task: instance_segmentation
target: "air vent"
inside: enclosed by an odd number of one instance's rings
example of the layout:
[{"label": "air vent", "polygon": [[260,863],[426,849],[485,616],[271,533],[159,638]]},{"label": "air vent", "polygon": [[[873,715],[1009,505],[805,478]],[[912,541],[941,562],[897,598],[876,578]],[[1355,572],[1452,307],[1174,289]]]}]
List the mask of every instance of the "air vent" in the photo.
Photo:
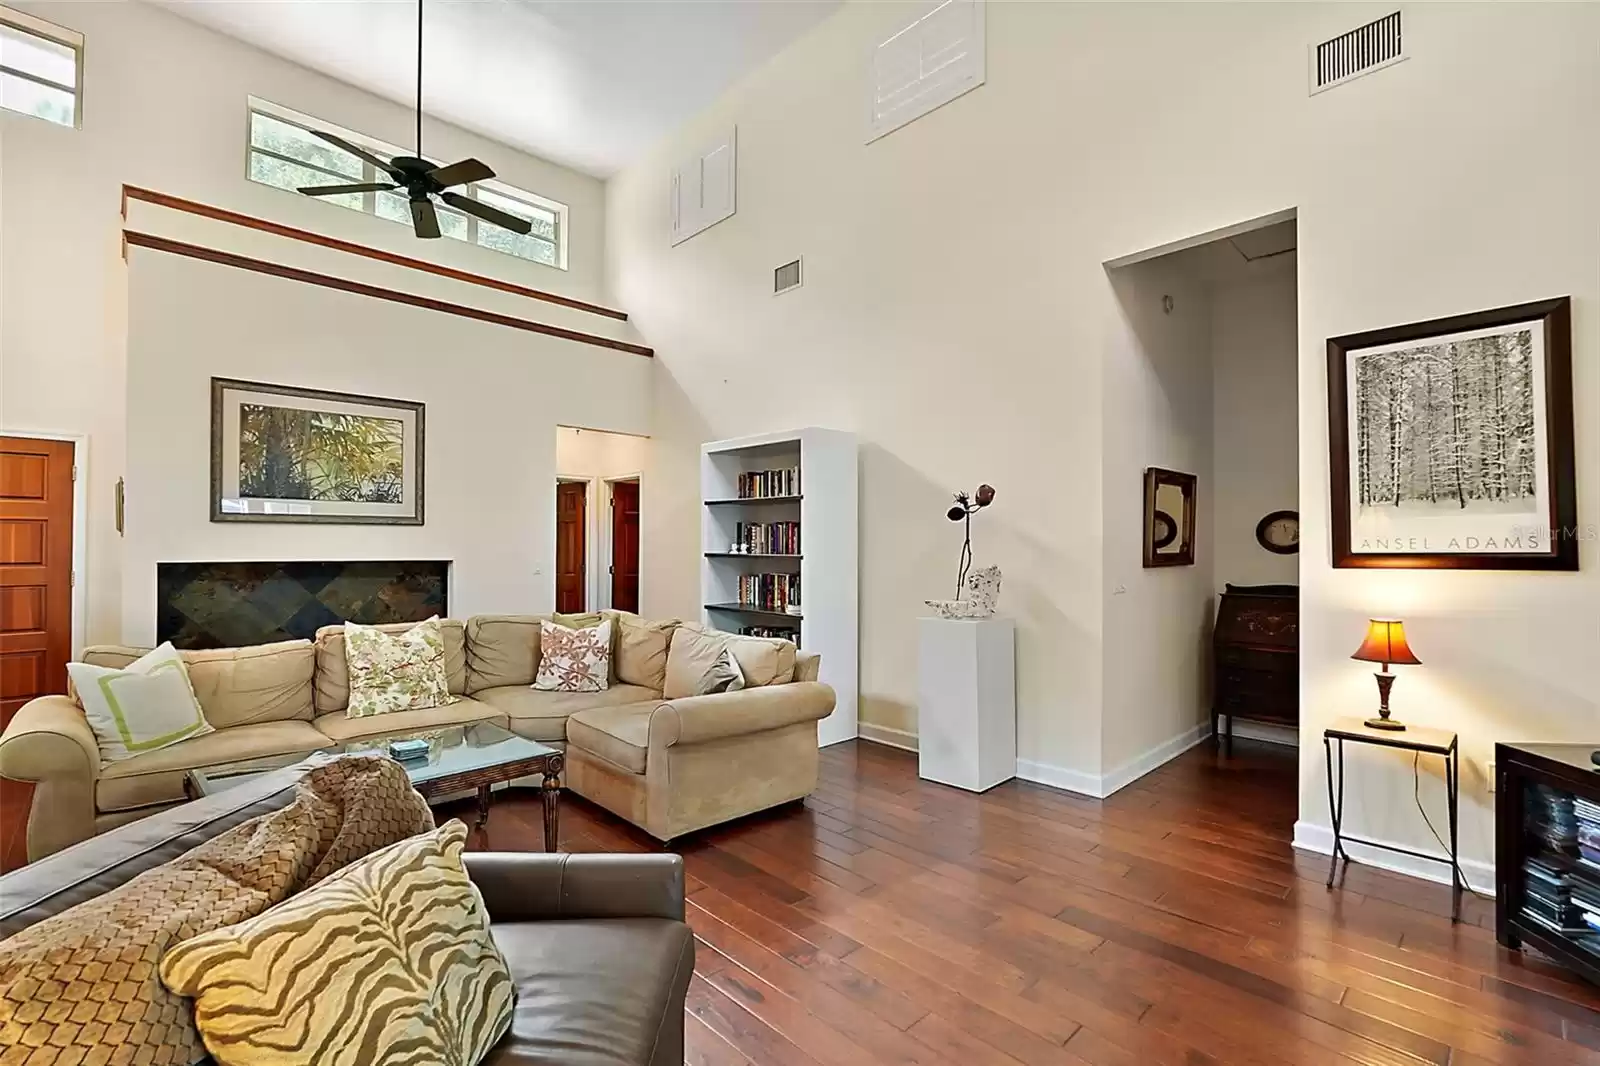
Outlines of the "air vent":
[{"label": "air vent", "polygon": [[802,259],[798,259],[774,269],[774,294],[780,294],[801,286],[802,282]]},{"label": "air vent", "polygon": [[1397,11],[1310,48],[1309,92],[1313,95],[1407,59],[1402,36],[1402,13]]}]

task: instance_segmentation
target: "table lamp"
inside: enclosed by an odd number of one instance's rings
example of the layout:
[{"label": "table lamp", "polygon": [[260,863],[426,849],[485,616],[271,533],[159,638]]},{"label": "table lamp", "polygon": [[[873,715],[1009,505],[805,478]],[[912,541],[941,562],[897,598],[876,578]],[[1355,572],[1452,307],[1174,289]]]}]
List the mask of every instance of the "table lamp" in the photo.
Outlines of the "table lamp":
[{"label": "table lamp", "polygon": [[1390,718],[1389,697],[1396,676],[1388,672],[1390,664],[1405,665],[1421,665],[1420,661],[1408,647],[1402,621],[1389,619],[1370,619],[1367,634],[1362,644],[1351,657],[1357,660],[1382,663],[1382,672],[1374,674],[1380,693],[1379,718],[1368,718],[1365,723],[1368,727],[1385,730],[1400,731],[1406,728],[1405,724]]}]

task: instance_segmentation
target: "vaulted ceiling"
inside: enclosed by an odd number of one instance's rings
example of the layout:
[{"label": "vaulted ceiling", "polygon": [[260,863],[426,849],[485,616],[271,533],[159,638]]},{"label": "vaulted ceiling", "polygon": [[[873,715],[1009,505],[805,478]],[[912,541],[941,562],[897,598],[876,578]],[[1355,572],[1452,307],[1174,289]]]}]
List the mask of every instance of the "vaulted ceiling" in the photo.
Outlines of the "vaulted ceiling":
[{"label": "vaulted ceiling", "polygon": [[[732,83],[829,15],[840,0],[425,0],[425,107],[426,113],[598,177],[615,172],[713,100]],[[213,3],[161,0],[167,10],[384,97],[411,105],[415,90],[416,6],[411,0],[238,0]]]}]

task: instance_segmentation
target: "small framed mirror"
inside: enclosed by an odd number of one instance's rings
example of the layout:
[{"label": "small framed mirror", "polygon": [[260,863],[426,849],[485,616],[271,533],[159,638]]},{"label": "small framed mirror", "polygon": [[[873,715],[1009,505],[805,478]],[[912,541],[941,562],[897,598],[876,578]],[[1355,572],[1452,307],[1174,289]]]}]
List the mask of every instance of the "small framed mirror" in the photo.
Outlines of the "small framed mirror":
[{"label": "small framed mirror", "polygon": [[1148,468],[1145,473],[1143,531],[1143,565],[1147,568],[1167,566],[1193,565],[1195,561],[1195,544],[1197,479],[1195,475],[1158,468]]}]

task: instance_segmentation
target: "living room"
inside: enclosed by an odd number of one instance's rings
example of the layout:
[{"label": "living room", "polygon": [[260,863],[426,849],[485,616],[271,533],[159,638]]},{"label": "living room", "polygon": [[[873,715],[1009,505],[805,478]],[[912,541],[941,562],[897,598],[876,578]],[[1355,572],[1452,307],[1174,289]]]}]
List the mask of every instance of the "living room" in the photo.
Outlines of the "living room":
[{"label": "living room", "polygon": [[[556,744],[565,761],[518,779],[561,787],[555,850],[678,856],[696,976],[679,992],[686,1062],[1590,1061],[1600,1002],[1566,933],[1531,933],[1512,920],[1509,824],[1532,771],[1496,745],[1596,745],[1600,574],[1593,565],[1600,498],[1600,9],[1591,4],[9,3],[0,11],[0,435],[54,473],[65,526],[0,511],[10,530],[48,530],[48,582],[24,572],[20,531],[6,575],[4,719],[37,695],[66,700],[67,661],[120,670],[202,615],[210,643],[179,644],[198,703],[210,718],[204,648],[249,648],[305,608],[258,569],[291,574],[318,608],[299,617],[306,731],[346,717],[325,673],[346,651],[318,627],[445,618],[450,697],[533,745]],[[1402,459],[1369,470],[1362,348],[1470,344],[1487,331],[1525,329],[1540,359],[1524,435],[1500,458],[1528,457],[1521,513],[1482,453],[1400,435],[1460,430],[1429,355],[1381,441],[1405,459],[1430,508],[1442,497],[1457,517],[1401,507]],[[404,425],[396,503],[325,500],[320,521],[256,521],[226,444],[275,395]],[[154,792],[113,806],[94,797],[105,781],[91,735],[87,784],[0,781],[0,850],[9,869],[182,810],[182,745],[265,727],[243,719],[144,757],[163,761]],[[552,716],[525,697],[539,666],[537,641],[493,620],[609,614],[610,704]],[[793,681],[714,695],[665,696],[676,639],[637,659],[670,618],[753,641],[798,637],[775,672]],[[1222,696],[1224,583],[1279,588],[1272,617],[1291,621],[1265,727]],[[929,663],[926,601],[950,596],[968,529],[974,567],[1001,573],[996,654]],[[935,692],[968,692],[1002,726],[999,784],[977,794],[934,783]],[[385,177],[322,134],[376,155],[484,161],[494,173],[424,197],[444,240],[390,192],[297,193]],[[1204,448],[1183,421],[1194,397],[1164,373],[1154,339],[1212,301]],[[544,788],[498,788],[470,852],[543,852]],[[749,712],[761,732],[701,734],[616,708],[792,697],[805,706]],[[1270,314],[1272,355],[1295,372],[1253,402],[1226,407],[1225,354]],[[1233,301],[1240,329],[1222,330],[1224,281],[1161,272],[1219,248],[1230,267],[1277,273],[1276,310]],[[616,598],[613,484],[635,484],[635,599]],[[735,475],[799,466],[805,490],[751,503]],[[1339,732],[1350,717],[1404,722],[1383,749]],[[561,483],[584,486],[583,550],[574,564]],[[1500,377],[1449,385],[1499,415]],[[617,434],[614,463],[574,458],[580,438]],[[361,591],[328,603],[328,566],[360,570]],[[324,745],[273,721],[277,758]],[[523,237],[476,213],[498,205],[533,223]],[[1218,1019],[1270,1009],[1274,1027]],[[33,66],[27,38],[65,65]],[[944,518],[959,487],[974,513]]]}]

